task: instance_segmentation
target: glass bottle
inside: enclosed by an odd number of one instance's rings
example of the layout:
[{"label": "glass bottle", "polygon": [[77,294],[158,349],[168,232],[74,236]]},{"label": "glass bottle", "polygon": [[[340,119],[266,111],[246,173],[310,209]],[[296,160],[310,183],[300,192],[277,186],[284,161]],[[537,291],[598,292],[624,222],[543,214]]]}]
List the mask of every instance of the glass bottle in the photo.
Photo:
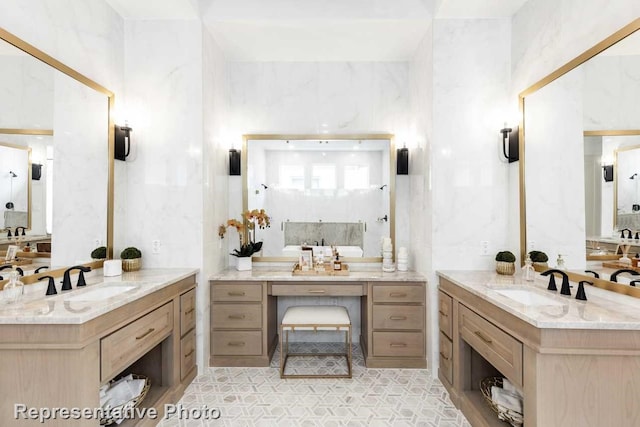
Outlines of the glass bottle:
[{"label": "glass bottle", "polygon": [[530,282],[534,281],[535,273],[535,272],[532,261],[529,254],[527,256],[525,260],[525,264],[522,268],[522,275],[525,281]]},{"label": "glass bottle", "polygon": [[564,259],[563,259],[561,254],[558,254],[558,257],[556,263],[556,268],[560,270],[564,270],[565,268]]},{"label": "glass bottle", "polygon": [[24,288],[24,284],[19,280],[19,275],[18,271],[14,269],[14,270],[10,272],[9,278],[9,282],[4,286],[2,294],[2,299],[4,303],[9,304],[15,303],[19,301],[23,293]]}]

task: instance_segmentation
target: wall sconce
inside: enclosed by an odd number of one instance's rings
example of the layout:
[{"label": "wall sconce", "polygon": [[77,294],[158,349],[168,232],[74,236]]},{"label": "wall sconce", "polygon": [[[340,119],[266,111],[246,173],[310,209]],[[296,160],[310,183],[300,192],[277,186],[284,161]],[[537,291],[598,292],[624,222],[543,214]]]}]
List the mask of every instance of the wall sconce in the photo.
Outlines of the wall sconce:
[{"label": "wall sconce", "polygon": [[[502,143],[503,153],[505,157],[509,163],[515,162],[519,160],[519,130],[518,126],[513,128],[508,128],[506,127],[500,130],[502,134]],[[507,140],[509,148],[507,153],[506,146]]]},{"label": "wall sconce", "polygon": [[241,151],[231,148],[229,151],[229,176],[241,176]]},{"label": "wall sconce", "polygon": [[602,166],[603,170],[603,177],[605,182],[612,182],[614,179],[614,165],[612,164],[610,165],[604,165]]},{"label": "wall sconce", "polygon": [[130,135],[132,128],[128,126],[128,122],[126,120],[124,126],[115,125],[115,140],[114,157],[115,159],[125,161],[126,157],[130,154],[131,143],[130,139]]},{"label": "wall sconce", "polygon": [[397,150],[397,175],[409,175],[409,152],[408,148],[404,147]]},{"label": "wall sconce", "polygon": [[34,163],[32,163],[32,180],[40,180],[41,178],[42,164]]}]

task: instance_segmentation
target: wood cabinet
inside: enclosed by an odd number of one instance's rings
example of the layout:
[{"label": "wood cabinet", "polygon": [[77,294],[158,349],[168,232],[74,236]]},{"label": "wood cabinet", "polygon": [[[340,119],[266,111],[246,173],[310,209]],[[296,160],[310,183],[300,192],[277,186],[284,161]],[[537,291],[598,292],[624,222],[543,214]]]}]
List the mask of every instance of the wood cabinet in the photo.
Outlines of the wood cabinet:
[{"label": "wood cabinet", "polygon": [[[83,323],[73,324],[0,324],[0,417],[3,426],[41,425],[36,421],[15,420],[13,403],[22,403],[34,408],[99,408],[99,388],[111,380],[130,373],[148,376],[151,386],[141,408],[156,408],[159,418],[130,419],[123,422],[120,427],[155,425],[164,414],[164,405],[177,402],[197,372],[195,353],[195,276],[191,275]],[[48,426],[96,426],[100,423],[95,419],[58,419],[46,420]],[[63,304],[61,299],[51,304]]]},{"label": "wood cabinet", "polygon": [[439,282],[440,340],[440,364],[438,376],[448,391],[453,402],[464,414],[473,426],[510,426],[498,419],[485,402],[479,390],[479,381],[488,376],[503,376],[522,389],[524,398],[524,423],[526,427],[598,426],[609,425],[640,426],[640,356],[640,332],[632,330],[538,328],[442,277]]},{"label": "wood cabinet", "polygon": [[360,341],[366,365],[370,367],[426,368],[425,333],[425,282],[390,281],[342,281],[338,278],[330,281],[299,280],[293,281],[249,281],[211,280],[211,366],[268,366],[278,341],[277,296],[348,296],[359,297],[361,301],[361,332]]}]

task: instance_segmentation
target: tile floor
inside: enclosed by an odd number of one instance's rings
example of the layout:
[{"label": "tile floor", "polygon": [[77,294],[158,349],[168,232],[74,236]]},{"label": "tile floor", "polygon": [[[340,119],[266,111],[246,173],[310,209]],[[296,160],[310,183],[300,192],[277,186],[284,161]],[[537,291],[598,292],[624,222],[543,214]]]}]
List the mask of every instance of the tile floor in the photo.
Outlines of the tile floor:
[{"label": "tile floor", "polygon": [[[193,417],[188,420],[175,417],[164,420],[160,423],[160,427],[223,426],[241,427],[246,426],[399,426],[466,427],[471,426],[452,404],[445,389],[439,381],[432,379],[429,370],[413,369],[366,369],[359,346],[353,345],[353,379],[279,379],[279,354],[277,350],[269,368],[206,368],[187,389],[180,403],[185,414],[190,410]],[[287,361],[287,369],[303,372],[309,369],[327,372],[339,372],[344,370],[344,358],[329,357],[294,358]],[[304,351],[323,352],[334,352],[339,344],[326,348],[327,344],[315,344],[307,343]],[[220,410],[220,419],[203,419],[202,407]]]}]

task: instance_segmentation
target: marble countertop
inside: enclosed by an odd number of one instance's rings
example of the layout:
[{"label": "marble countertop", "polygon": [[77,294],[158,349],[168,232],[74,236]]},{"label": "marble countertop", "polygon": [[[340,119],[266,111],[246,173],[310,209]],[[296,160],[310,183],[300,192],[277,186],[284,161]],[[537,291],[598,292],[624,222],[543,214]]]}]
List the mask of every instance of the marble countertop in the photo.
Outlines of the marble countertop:
[{"label": "marble countertop", "polygon": [[[571,297],[547,290],[548,278],[536,274],[535,282],[525,282],[519,275],[513,276],[500,275],[492,271],[437,271],[438,275],[538,328],[636,330],[640,330],[640,299],[587,285],[585,291],[588,301],[575,300],[578,283],[572,282]],[[554,300],[557,305],[525,305],[497,292],[507,289],[529,290],[537,294]],[[556,277],[557,286],[559,290],[562,282]]]},{"label": "marble countertop", "polygon": [[213,275],[208,278],[212,280],[253,281],[335,281],[341,282],[360,281],[399,281],[403,282],[420,281],[426,281],[425,277],[419,273],[410,271],[402,272],[398,271],[389,273],[381,271],[381,267],[361,267],[354,264],[349,264],[349,275],[345,276],[303,275],[298,275],[294,276],[292,273],[292,265],[266,266],[253,266],[252,270],[248,271],[238,271],[234,269],[229,269]]},{"label": "marble countertop", "polygon": [[[28,293],[24,295],[20,302],[13,304],[6,304],[0,299],[0,324],[81,324],[163,288],[198,272],[196,269],[145,269],[135,272],[128,272],[116,277],[102,277],[101,273],[86,277],[87,288],[74,288],[77,279],[73,278],[74,289],[70,291],[60,292],[60,280],[57,280],[58,295],[44,296],[46,289],[46,282],[30,285],[25,288],[43,288],[41,289],[29,289]],[[113,297],[92,301],[83,301],[81,295],[95,290],[125,286],[130,289]]]}]

